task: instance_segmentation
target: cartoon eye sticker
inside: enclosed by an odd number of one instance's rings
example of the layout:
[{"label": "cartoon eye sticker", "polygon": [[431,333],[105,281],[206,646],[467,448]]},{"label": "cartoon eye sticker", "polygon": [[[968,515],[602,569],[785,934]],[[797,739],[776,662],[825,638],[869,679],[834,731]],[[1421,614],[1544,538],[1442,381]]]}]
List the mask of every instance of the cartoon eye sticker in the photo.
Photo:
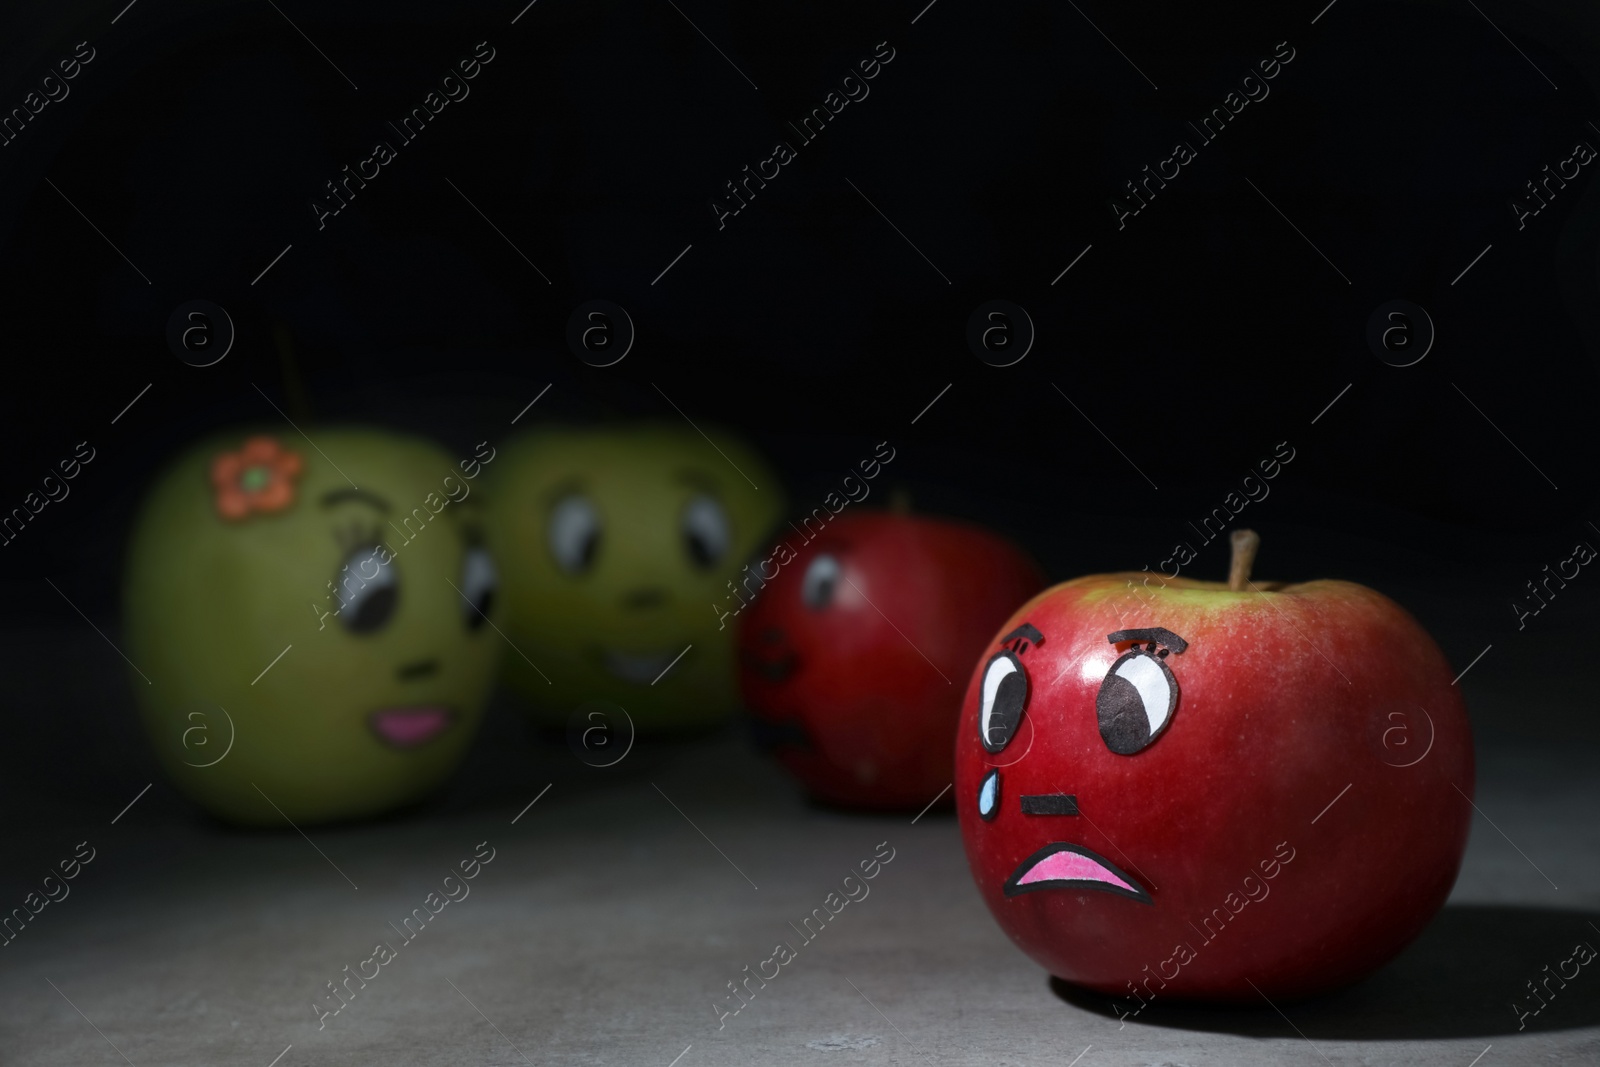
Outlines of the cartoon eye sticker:
[{"label": "cartoon eye sticker", "polygon": [[498,573],[492,557],[482,544],[470,544],[464,552],[460,592],[465,601],[463,612],[465,625],[469,631],[479,630],[486,621],[498,586]]},{"label": "cartoon eye sticker", "polygon": [[580,493],[571,493],[559,500],[551,511],[548,522],[548,546],[552,556],[562,571],[574,577],[593,568],[603,535],[603,526],[599,512],[592,500]]},{"label": "cartoon eye sticker", "polygon": [[705,570],[715,566],[731,548],[733,533],[727,511],[720,502],[708,494],[700,493],[691,499],[681,518],[682,535],[686,552],[695,568]]},{"label": "cartoon eye sticker", "polygon": [[1003,750],[1017,732],[1030,694],[1028,677],[1022,666],[1020,656],[1026,652],[1030,642],[1035,645],[1042,643],[1043,638],[1039,631],[1029,624],[1025,623],[1001,639],[1001,644],[1010,646],[995,654],[986,664],[982,676],[978,725],[980,741],[987,752],[994,754]]},{"label": "cartoon eye sticker", "polygon": [[1002,751],[1010,741],[1020,723],[1028,695],[1028,680],[1017,656],[1008,651],[995,654],[984,668],[978,726],[981,742],[986,751],[992,754]]},{"label": "cartoon eye sticker", "polygon": [[[394,561],[384,562],[381,548],[375,546],[363,546],[351,552],[341,572],[343,576],[340,619],[346,629],[352,633],[364,635],[375,633],[387,625],[396,611],[400,589],[398,573]],[[357,577],[360,583],[358,589],[352,584]]]},{"label": "cartoon eye sticker", "polygon": [[1170,726],[1179,698],[1179,684],[1165,661],[1169,653],[1182,654],[1188,647],[1187,641],[1168,630],[1158,627],[1118,631],[1108,635],[1109,643],[1134,642],[1133,646],[1112,663],[1096,695],[1096,708],[1099,730],[1106,745],[1112,752],[1122,755],[1132,755],[1144,749]]},{"label": "cartoon eye sticker", "polygon": [[835,590],[842,577],[842,570],[836,558],[825,552],[817,555],[808,566],[802,579],[801,594],[803,602],[812,610],[821,611],[828,607],[832,601]]}]

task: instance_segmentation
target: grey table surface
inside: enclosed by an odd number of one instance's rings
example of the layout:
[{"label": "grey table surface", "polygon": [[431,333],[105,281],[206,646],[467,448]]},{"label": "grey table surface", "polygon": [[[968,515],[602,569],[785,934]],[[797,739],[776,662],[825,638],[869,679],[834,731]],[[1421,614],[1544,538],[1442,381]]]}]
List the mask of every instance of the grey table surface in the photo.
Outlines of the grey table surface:
[{"label": "grey table surface", "polygon": [[[7,1064],[540,1064],[982,1064],[986,1065],[1521,1064],[1600,1063],[1600,976],[1586,970],[1521,1032],[1510,1006],[1530,979],[1585,937],[1600,945],[1600,748],[1592,725],[1570,738],[1496,734],[1529,700],[1559,703],[1579,723],[1586,707],[1564,683],[1542,696],[1483,673],[1470,702],[1481,723],[1478,807],[1463,871],[1448,905],[1414,946],[1368,981],[1339,995],[1293,1005],[1225,1010],[1156,1005],[1125,1026],[1104,1005],[1056,984],[1002,935],[974,890],[951,812],[871,818],[812,807],[734,731],[686,742],[637,746],[620,765],[602,771],[580,764],[563,745],[530,737],[502,698],[460,779],[438,800],[378,823],[246,833],[207,821],[162,781],[141,751],[116,671],[70,669],[88,646],[56,633],[15,634],[6,655],[50,682],[28,691],[30,716],[13,716],[0,890],[10,908],[82,839],[98,851],[63,901],[49,905],[0,955],[0,1062]],[[881,841],[896,851],[863,900],[850,905],[737,1015],[720,1022],[712,1004],[761,960]],[[463,900],[446,907],[338,1014],[320,1024],[312,1002],[392,931],[483,840],[496,851]],[[43,763],[29,755],[66,746],[83,736],[83,758]],[[155,785],[112,823],[148,781]]]}]

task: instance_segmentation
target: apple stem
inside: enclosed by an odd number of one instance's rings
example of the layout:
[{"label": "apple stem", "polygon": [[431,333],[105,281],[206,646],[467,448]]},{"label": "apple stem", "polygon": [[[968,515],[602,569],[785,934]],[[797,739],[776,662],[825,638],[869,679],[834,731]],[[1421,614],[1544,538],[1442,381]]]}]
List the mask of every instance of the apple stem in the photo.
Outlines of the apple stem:
[{"label": "apple stem", "polygon": [[1232,557],[1227,587],[1232,591],[1238,592],[1245,591],[1260,543],[1260,536],[1252,530],[1246,529],[1234,530],[1231,536]]},{"label": "apple stem", "polygon": [[909,491],[903,486],[896,486],[889,492],[888,507],[891,512],[898,515],[909,515],[912,510],[912,503]]}]

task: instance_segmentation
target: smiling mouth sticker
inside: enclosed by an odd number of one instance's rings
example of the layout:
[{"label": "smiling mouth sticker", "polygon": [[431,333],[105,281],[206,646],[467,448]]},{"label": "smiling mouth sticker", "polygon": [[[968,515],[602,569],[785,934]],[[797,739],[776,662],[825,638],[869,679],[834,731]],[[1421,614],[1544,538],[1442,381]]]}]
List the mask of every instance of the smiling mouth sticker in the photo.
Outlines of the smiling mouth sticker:
[{"label": "smiling mouth sticker", "polygon": [[1130,898],[1146,904],[1154,904],[1150,895],[1137,881],[1091,850],[1080,845],[1057,842],[1046,846],[1023,861],[1002,887],[1007,898],[1040,890],[1094,890]]},{"label": "smiling mouth sticker", "polygon": [[681,654],[679,650],[670,649],[656,653],[631,653],[608,647],[601,650],[601,660],[606,671],[616,679],[638,685],[651,685],[662,676]]},{"label": "smiling mouth sticker", "polygon": [[378,711],[369,716],[368,723],[374,734],[394,749],[411,749],[427,743],[445,731],[453,722],[454,716],[450,709],[442,707],[424,706],[393,708]]}]

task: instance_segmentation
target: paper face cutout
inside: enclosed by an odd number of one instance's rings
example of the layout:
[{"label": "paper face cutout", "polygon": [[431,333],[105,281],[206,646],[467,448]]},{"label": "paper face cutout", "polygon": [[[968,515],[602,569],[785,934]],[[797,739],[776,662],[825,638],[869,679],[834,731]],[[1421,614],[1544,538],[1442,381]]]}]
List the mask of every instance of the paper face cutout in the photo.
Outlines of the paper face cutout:
[{"label": "paper face cutout", "polygon": [[[1106,636],[1111,645],[1129,645],[1111,664],[1095,696],[1095,715],[1099,734],[1111,753],[1130,757],[1147,748],[1171,726],[1179,700],[1179,683],[1167,661],[1169,656],[1187,651],[1188,641],[1163,627],[1120,630]],[[1139,881],[1082,844],[1053,840],[1020,862],[1002,888],[1007,897],[1052,889],[1102,892],[1153,905],[1151,894]],[[1021,657],[1030,647],[1044,643],[1044,634],[1026,622],[1000,640],[1001,648],[984,665],[979,689],[978,734],[985,751],[992,755],[1003,751],[1017,733],[1027,708],[1031,685]],[[1058,792],[1019,794],[1014,817],[1079,816],[1078,795]],[[975,800],[979,817],[988,823],[1000,817],[1004,806],[1000,767],[991,766],[980,780]]]}]

